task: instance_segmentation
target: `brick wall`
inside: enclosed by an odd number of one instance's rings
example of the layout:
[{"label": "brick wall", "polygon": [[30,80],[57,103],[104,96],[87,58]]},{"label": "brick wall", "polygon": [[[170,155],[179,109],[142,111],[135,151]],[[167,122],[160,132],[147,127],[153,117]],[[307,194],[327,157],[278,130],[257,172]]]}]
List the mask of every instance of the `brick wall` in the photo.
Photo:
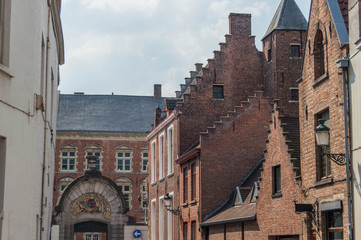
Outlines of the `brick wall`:
[{"label": "brick wall", "polygon": [[265,140],[267,137],[267,131],[270,119],[270,115],[271,107],[269,103],[269,99],[263,97],[263,92],[257,92],[254,97],[250,97],[248,102],[243,102],[241,107],[235,108],[235,112],[229,112],[227,117],[221,118],[221,122],[216,122],[214,127],[209,127],[207,133],[201,135],[201,171],[200,175],[201,181],[201,219],[216,209],[235,188],[252,168],[263,156],[263,151],[265,148]]},{"label": "brick wall", "polygon": [[[94,133],[90,135],[78,133],[77,134],[57,133],[58,138],[57,139],[55,155],[55,167],[54,190],[54,197],[53,201],[54,207],[56,206],[59,198],[60,190],[58,181],[65,177],[70,177],[74,179],[84,175],[86,158],[86,148],[94,144],[102,148],[101,170],[102,175],[114,181],[118,178],[123,177],[129,178],[132,182],[131,197],[131,208],[126,215],[134,217],[137,222],[144,222],[144,211],[141,207],[141,202],[137,199],[141,194],[141,182],[148,177],[148,173],[141,172],[141,155],[143,151],[147,152],[147,142],[145,138],[145,134],[138,134],[133,135],[129,134],[122,135],[102,134],[98,134]],[[116,170],[116,148],[124,145],[130,147],[132,152],[132,171],[128,173],[118,172]],[[63,146],[73,145],[76,149],[76,172],[61,171],[61,150]]]},{"label": "brick wall", "polygon": [[[195,142],[199,136],[199,132],[203,130],[226,111],[231,110],[255,90],[259,90],[262,79],[262,68],[263,54],[258,51],[255,46],[255,38],[251,36],[251,16],[248,14],[230,14],[229,18],[230,26],[230,34],[226,35],[226,39],[225,43],[220,43],[220,51],[214,51],[214,58],[208,60],[207,66],[202,69],[202,76],[198,75],[194,84],[190,86],[190,93],[183,94],[183,102],[177,104],[177,109],[182,113],[179,118],[180,130],[180,152],[181,154]],[[213,84],[220,84],[224,86],[224,99],[213,99]]]},{"label": "brick wall", "polygon": [[[331,151],[334,153],[345,153],[344,119],[343,116],[343,93],[341,69],[337,69],[336,61],[347,55],[347,48],[341,48],[334,24],[326,0],[321,0],[317,1],[313,1],[310,17],[309,29],[307,39],[307,45],[303,70],[303,78],[299,85],[300,95],[300,106],[299,110],[300,114],[301,152],[302,185],[305,190],[306,194],[304,201],[311,204],[340,200],[342,201],[343,209],[344,239],[348,239],[346,228],[347,222],[347,216],[346,172],[345,166],[339,166],[332,162],[331,165],[331,175],[320,179],[317,173],[319,166],[317,163],[315,135],[314,129],[317,124],[316,114],[328,109],[330,117],[330,133]],[[326,74],[315,80],[315,53],[319,50],[314,48],[315,38],[317,31],[321,31],[323,39],[325,70]],[[321,226],[324,224],[323,215],[321,215]],[[326,233],[323,231],[321,237]]]}]

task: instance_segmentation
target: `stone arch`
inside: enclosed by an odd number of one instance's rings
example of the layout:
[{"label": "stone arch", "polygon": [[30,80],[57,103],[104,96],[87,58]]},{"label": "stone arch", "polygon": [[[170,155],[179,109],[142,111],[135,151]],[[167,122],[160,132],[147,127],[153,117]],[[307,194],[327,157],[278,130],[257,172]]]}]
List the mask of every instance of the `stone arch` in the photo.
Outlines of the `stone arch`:
[{"label": "stone arch", "polygon": [[86,175],[75,180],[65,189],[58,204],[55,209],[55,218],[56,222],[59,226],[60,234],[59,239],[62,240],[74,239],[74,225],[84,222],[98,222],[106,224],[108,228],[107,231],[108,236],[107,239],[124,239],[124,227],[129,219],[125,214],[127,210],[124,197],[122,193],[117,187],[115,183],[109,179],[98,174],[87,173]]}]

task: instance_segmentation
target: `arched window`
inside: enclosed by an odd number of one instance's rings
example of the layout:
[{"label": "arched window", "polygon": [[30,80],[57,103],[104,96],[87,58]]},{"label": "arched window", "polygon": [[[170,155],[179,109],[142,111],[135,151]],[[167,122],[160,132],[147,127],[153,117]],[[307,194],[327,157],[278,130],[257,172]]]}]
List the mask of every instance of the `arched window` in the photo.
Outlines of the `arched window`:
[{"label": "arched window", "polygon": [[321,30],[319,28],[316,33],[315,39],[314,42],[314,70],[315,80],[316,80],[320,77],[325,74],[325,61],[324,57],[325,53],[324,52],[323,35]]},{"label": "arched window", "polygon": [[63,193],[63,192],[68,185],[75,179],[70,177],[69,177],[66,177],[59,179],[59,192],[62,193]]}]

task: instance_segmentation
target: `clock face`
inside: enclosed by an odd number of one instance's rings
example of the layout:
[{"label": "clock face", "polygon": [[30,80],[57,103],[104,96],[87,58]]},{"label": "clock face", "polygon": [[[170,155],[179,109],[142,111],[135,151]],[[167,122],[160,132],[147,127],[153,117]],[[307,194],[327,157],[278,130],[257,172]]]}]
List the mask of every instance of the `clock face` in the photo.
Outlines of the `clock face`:
[{"label": "clock face", "polygon": [[91,209],[96,207],[96,203],[95,199],[88,199],[87,203],[87,207]]}]

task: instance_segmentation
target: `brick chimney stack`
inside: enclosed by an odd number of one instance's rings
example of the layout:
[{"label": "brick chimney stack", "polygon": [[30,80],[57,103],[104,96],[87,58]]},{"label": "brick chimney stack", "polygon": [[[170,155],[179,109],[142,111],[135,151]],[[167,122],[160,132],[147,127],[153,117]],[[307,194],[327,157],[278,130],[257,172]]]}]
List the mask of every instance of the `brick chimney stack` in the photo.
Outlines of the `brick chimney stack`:
[{"label": "brick chimney stack", "polygon": [[159,106],[158,106],[154,113],[154,128],[155,128],[160,124],[161,120],[161,110]]},{"label": "brick chimney stack", "polygon": [[154,98],[157,99],[161,99],[162,97],[161,89],[162,85],[160,84],[154,84]]},{"label": "brick chimney stack", "polygon": [[230,13],[229,18],[229,32],[231,35],[247,37],[251,36],[251,14],[246,14]]}]

